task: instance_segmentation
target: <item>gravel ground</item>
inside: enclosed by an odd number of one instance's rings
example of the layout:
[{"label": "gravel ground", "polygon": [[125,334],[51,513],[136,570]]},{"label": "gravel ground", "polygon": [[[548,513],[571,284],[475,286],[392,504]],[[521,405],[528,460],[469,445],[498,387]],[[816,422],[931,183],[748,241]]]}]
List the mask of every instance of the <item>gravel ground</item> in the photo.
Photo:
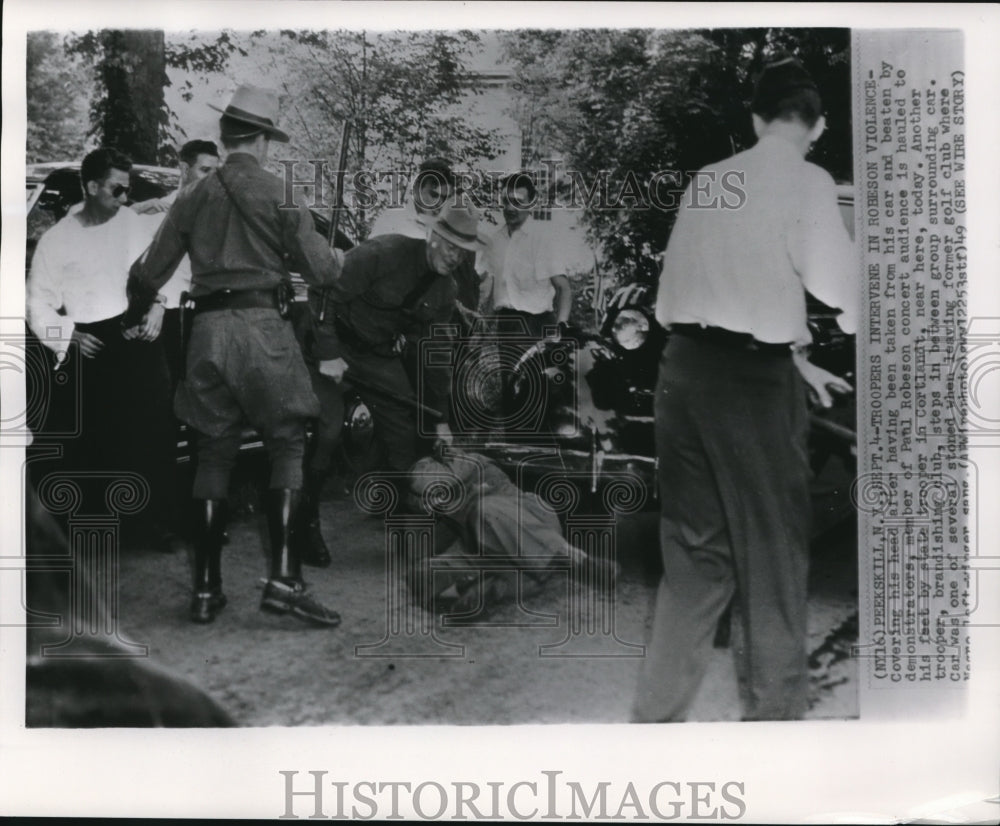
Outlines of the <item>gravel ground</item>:
[{"label": "gravel ground", "polygon": [[[618,544],[623,571],[612,597],[594,603],[603,622],[612,624],[617,642],[600,636],[600,653],[630,656],[544,656],[539,648],[564,640],[571,603],[566,578],[554,577],[544,587],[491,614],[489,626],[435,627],[433,650],[421,657],[403,657],[382,649],[358,649],[381,642],[388,626],[383,521],[360,513],[347,495],[334,492],[322,505],[323,525],[336,562],[327,570],[306,569],[313,594],[340,612],[344,623],[334,630],[307,628],[293,619],[265,614],[257,609],[265,566],[261,515],[244,512],[233,520],[223,558],[223,573],[229,604],[212,626],[198,626],[188,622],[189,560],[185,554],[132,553],[121,560],[120,626],[129,639],[149,645],[152,659],[207,690],[242,725],[419,724],[615,723],[627,721],[640,661],[635,652],[647,637],[658,571],[655,517],[645,513],[618,523]],[[857,669],[848,652],[856,636],[856,552],[850,523],[831,533],[814,547],[810,594],[809,650],[813,653],[809,718],[857,717]],[[741,715],[731,650],[717,649],[690,716],[696,720],[735,720]],[[417,610],[409,614],[418,630],[432,618]],[[427,644],[429,634],[417,634],[405,650]],[[549,654],[566,652],[565,646],[547,649]]]}]

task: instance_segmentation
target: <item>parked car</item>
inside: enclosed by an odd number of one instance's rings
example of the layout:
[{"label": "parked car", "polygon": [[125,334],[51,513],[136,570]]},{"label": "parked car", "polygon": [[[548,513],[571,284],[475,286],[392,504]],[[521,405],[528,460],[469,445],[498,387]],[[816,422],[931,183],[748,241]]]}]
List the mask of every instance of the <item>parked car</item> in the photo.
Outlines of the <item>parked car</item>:
[{"label": "parked car", "polygon": [[[538,478],[548,473],[569,473],[596,494],[616,474],[626,473],[639,480],[648,492],[647,503],[652,506],[656,498],[653,402],[659,358],[669,335],[654,319],[655,285],[633,284],[619,289],[609,301],[597,333],[576,330],[563,340],[535,343],[515,366],[516,404],[540,408],[528,432],[465,430],[477,449],[491,456],[512,475]],[[810,452],[814,474],[819,477],[832,459],[838,460],[850,479],[856,473],[855,398],[853,394],[838,397],[831,410],[811,406]],[[855,371],[855,337],[842,332],[836,322],[837,311],[807,295],[808,325],[813,337],[811,360],[833,373],[853,382]],[[486,417],[499,401],[496,391],[487,392],[489,367],[464,370],[467,379],[456,382],[457,409],[474,411],[465,418],[471,422]],[[853,238],[853,187],[838,187],[838,200],[844,222]],[[505,369],[495,359],[493,369]]]}]

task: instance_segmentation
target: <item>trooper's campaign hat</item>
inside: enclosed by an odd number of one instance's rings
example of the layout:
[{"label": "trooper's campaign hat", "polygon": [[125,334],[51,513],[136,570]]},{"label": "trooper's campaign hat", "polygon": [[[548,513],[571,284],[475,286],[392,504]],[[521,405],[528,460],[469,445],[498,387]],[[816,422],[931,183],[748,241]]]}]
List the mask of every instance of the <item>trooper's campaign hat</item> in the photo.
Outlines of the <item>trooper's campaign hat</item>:
[{"label": "trooper's campaign hat", "polygon": [[289,136],[276,126],[279,109],[279,99],[276,91],[245,84],[237,88],[225,109],[209,104],[214,109],[221,112],[220,129],[223,136],[232,138],[251,137],[262,131],[274,141],[289,142]]}]

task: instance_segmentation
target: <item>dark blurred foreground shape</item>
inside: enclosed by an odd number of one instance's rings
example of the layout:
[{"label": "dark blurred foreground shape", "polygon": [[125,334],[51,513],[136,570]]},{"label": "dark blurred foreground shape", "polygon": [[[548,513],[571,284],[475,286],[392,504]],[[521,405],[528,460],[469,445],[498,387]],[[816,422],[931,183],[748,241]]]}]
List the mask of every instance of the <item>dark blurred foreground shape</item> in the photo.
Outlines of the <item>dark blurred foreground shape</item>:
[{"label": "dark blurred foreground shape", "polygon": [[[113,642],[92,638],[81,643],[94,651],[91,657],[77,644],[73,659],[42,654],[42,646],[59,644],[68,637],[70,622],[83,624],[82,612],[100,603],[102,617],[110,607],[88,577],[73,576],[74,585],[84,592],[72,608],[76,616],[71,618],[70,572],[43,563],[40,559],[70,555],[67,539],[51,514],[44,509],[30,484],[26,506],[28,570],[26,596],[32,624],[27,630],[25,723],[27,727],[87,728],[108,727],[228,727],[236,725],[228,713],[198,687],[142,658],[129,657]],[[39,613],[62,617],[58,625],[40,626]]]}]

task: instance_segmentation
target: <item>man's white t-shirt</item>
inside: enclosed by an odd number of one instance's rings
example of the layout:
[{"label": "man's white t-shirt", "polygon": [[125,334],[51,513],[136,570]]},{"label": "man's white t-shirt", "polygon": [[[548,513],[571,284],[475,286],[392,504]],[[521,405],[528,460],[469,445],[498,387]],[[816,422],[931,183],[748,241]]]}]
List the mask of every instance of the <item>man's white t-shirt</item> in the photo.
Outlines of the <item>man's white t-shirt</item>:
[{"label": "man's white t-shirt", "polygon": [[96,226],[83,226],[77,217],[79,210],[67,215],[40,238],[35,251],[26,285],[27,320],[32,330],[47,347],[59,354],[66,352],[75,324],[106,320],[119,315],[127,308],[126,284],[131,264],[147,249],[151,236],[147,224],[129,208],[121,207],[112,219]]},{"label": "man's white t-shirt", "polygon": [[523,224],[511,234],[505,222],[488,234],[486,246],[477,254],[476,269],[493,279],[493,309],[508,308],[534,314],[552,311],[555,294],[552,278],[565,273],[556,265],[551,239],[546,237],[545,228],[529,216]]}]

